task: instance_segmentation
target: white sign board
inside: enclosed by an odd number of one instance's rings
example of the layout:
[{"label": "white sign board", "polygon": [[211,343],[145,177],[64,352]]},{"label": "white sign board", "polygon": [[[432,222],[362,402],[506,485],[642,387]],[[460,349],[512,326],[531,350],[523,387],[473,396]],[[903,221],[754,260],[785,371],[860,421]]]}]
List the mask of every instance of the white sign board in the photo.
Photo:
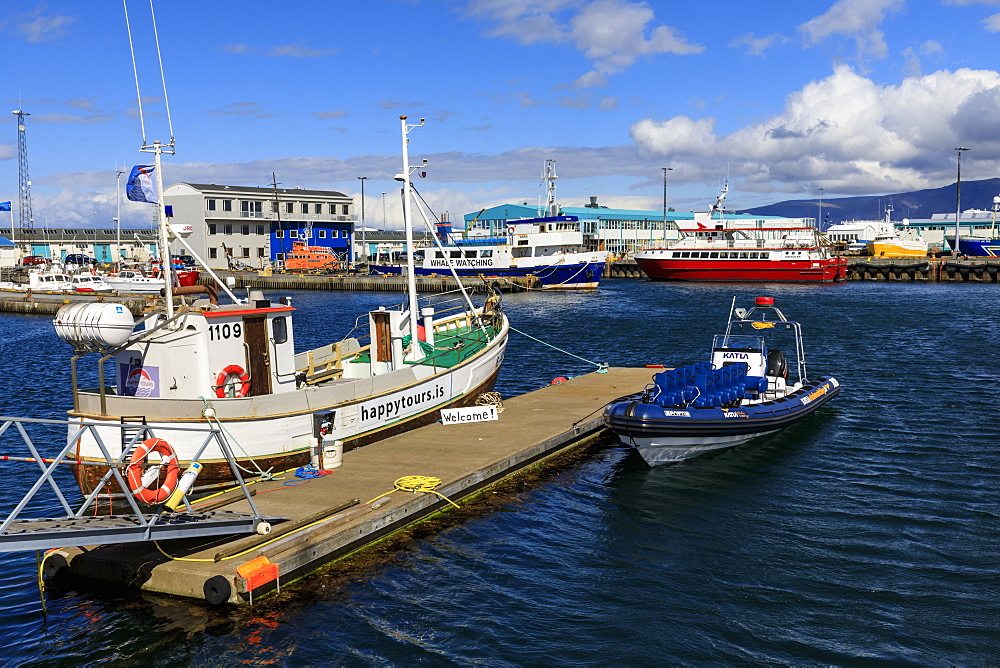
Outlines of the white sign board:
[{"label": "white sign board", "polygon": [[441,409],[441,422],[445,425],[459,424],[493,420],[498,420],[498,414],[496,405],[448,409]]}]

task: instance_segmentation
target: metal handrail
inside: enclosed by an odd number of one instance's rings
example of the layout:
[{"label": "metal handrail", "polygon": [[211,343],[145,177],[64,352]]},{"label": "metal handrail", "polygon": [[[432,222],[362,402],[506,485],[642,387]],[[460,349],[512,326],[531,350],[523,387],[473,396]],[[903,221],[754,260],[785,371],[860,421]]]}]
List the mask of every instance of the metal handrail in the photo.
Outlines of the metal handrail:
[{"label": "metal handrail", "polygon": [[[180,431],[205,433],[205,438],[191,460],[198,461],[210,444],[215,443],[220,449],[230,466],[234,479],[240,487],[254,517],[262,519],[236,463],[235,457],[223,431],[215,426],[201,427],[150,426],[124,422],[114,423],[95,421],[61,420],[0,416],[0,439],[13,428],[19,435],[31,457],[0,455],[3,460],[37,463],[41,471],[40,476],[0,524],[0,534],[7,530],[46,484],[50,486],[66,514],[65,519],[83,518],[104,487],[113,479],[118,483],[139,525],[148,528],[155,524],[160,514],[158,510],[143,514],[132,494],[126,493],[129,488],[121,470],[127,466],[125,459],[139,440],[155,437],[155,433]],[[74,510],[54,474],[60,464],[108,466],[108,470],[78,509]],[[66,428],[68,436],[66,443],[55,457],[44,458],[27,432],[26,425],[59,425]],[[123,447],[120,456],[114,457],[101,437],[97,427],[105,428],[112,427],[139,429],[128,443]],[[103,461],[83,462],[66,457],[83,435],[93,438],[104,457]],[[185,497],[184,502],[189,512],[193,510]]]}]

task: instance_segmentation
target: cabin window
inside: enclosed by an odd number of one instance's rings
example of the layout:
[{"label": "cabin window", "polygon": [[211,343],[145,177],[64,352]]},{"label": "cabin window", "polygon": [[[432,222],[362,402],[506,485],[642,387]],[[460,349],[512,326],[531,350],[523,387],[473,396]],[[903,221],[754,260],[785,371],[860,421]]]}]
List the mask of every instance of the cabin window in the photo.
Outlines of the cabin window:
[{"label": "cabin window", "polygon": [[435,259],[444,259],[444,256],[442,251],[436,251],[435,254]]},{"label": "cabin window", "polygon": [[327,230],[318,230],[317,233],[317,238],[323,239],[327,238],[326,237]]},{"label": "cabin window", "polygon": [[485,258],[492,258],[493,254],[493,250],[491,249],[480,250],[480,257]]},{"label": "cabin window", "polygon": [[449,257],[452,259],[456,259],[461,258],[462,254],[463,253],[459,250],[453,250],[449,252]]},{"label": "cabin window", "polygon": [[273,342],[276,344],[282,344],[286,342],[288,337],[287,330],[287,322],[286,317],[282,316],[272,318],[272,328]]},{"label": "cabin window", "polygon": [[284,231],[280,229],[276,231],[275,235],[277,239],[281,239],[284,235]]},{"label": "cabin window", "polygon": [[469,250],[465,251],[465,258],[470,259],[471,259],[475,258],[477,254],[475,250]]},{"label": "cabin window", "polygon": [[719,257],[719,253],[717,252],[710,252],[709,254],[709,258],[714,259],[720,258]]}]

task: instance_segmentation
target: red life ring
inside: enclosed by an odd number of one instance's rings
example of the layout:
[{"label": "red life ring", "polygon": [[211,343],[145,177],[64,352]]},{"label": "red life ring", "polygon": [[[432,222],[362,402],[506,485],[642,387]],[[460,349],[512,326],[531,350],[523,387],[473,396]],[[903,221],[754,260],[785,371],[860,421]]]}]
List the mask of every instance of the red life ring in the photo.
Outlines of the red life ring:
[{"label": "red life ring", "polygon": [[[158,438],[151,438],[146,440],[137,447],[133,453],[126,474],[129,487],[131,491],[140,501],[150,505],[165,502],[176,486],[179,475],[179,469],[176,456],[171,446],[166,440]],[[147,469],[143,466],[150,452],[156,452],[161,455],[161,463],[153,468]],[[166,465],[165,481],[158,489],[147,487],[159,481],[159,468]],[[156,476],[144,481],[144,473],[155,471]]]},{"label": "red life ring", "polygon": [[218,398],[227,398],[226,389],[226,385],[231,376],[235,376],[240,384],[235,389],[234,397],[246,397],[250,389],[250,378],[248,373],[240,366],[234,364],[226,367],[219,374],[216,381],[216,394]]}]

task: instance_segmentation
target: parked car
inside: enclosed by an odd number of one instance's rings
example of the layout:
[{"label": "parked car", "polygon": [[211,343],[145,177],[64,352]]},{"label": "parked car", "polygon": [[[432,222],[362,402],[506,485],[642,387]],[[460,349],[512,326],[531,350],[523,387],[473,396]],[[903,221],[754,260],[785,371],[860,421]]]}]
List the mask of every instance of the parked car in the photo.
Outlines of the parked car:
[{"label": "parked car", "polygon": [[67,254],[63,260],[64,264],[68,264],[71,263],[79,265],[85,265],[96,264],[96,260],[83,254]]},{"label": "parked car", "polygon": [[40,256],[36,256],[32,255],[21,258],[20,263],[23,266],[30,266],[43,265],[48,262],[47,258]]}]

